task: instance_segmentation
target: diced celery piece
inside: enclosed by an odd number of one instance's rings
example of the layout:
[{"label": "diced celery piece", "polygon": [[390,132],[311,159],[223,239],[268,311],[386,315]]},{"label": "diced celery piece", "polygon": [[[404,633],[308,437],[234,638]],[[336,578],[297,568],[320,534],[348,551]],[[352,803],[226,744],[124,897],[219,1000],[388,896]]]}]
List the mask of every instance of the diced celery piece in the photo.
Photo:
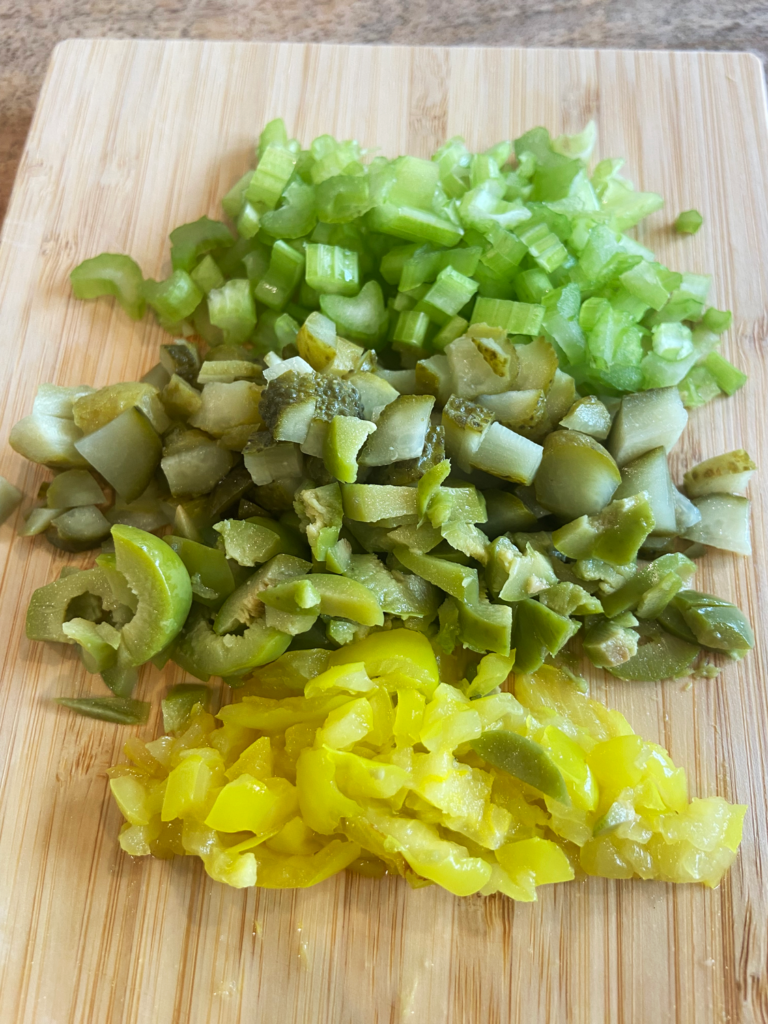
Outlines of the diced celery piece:
[{"label": "diced celery piece", "polygon": [[305,277],[308,284],[320,293],[350,296],[357,294],[360,288],[358,261],[358,253],[337,246],[310,244],[306,248],[306,262]]},{"label": "diced celery piece", "polygon": [[680,234],[694,234],[699,230],[703,223],[703,217],[697,210],[693,209],[679,213],[674,225],[676,231]]},{"label": "diced celery piece", "polygon": [[202,256],[214,250],[231,246],[234,240],[226,225],[203,216],[197,221],[179,226],[170,233],[171,249],[171,258],[173,269],[191,272]]},{"label": "diced celery piece", "polygon": [[712,351],[708,354],[704,361],[704,367],[708,370],[718,387],[727,394],[731,395],[745,384],[748,376],[734,366],[730,362],[717,352]]},{"label": "diced celery piece", "polygon": [[166,279],[159,282],[148,280],[144,282],[143,293],[147,302],[162,320],[172,324],[181,321],[193,313],[203,298],[203,293],[186,271],[178,268]]},{"label": "diced celery piece", "polygon": [[475,302],[470,323],[482,323],[503,328],[508,334],[536,335],[540,333],[545,311],[543,306],[535,304],[516,302],[509,300],[485,298],[481,296]]},{"label": "diced celery piece", "polygon": [[208,309],[211,323],[223,330],[224,343],[236,345],[247,339],[251,334],[256,323],[256,310],[249,281],[245,279],[234,279],[226,282],[222,287],[211,290],[208,295]]},{"label": "diced celery piece", "polygon": [[409,206],[395,206],[390,203],[372,207],[366,217],[369,228],[374,231],[417,242],[429,242],[448,247],[456,245],[463,234],[463,230],[452,222],[442,218],[429,211]]},{"label": "diced celery piece", "polygon": [[260,155],[259,163],[245,191],[245,198],[258,209],[258,204],[267,209],[271,210],[275,208],[293,172],[296,162],[296,156],[281,145],[269,144]]},{"label": "diced celery piece", "polygon": [[443,327],[469,302],[477,289],[477,283],[459,272],[449,265],[440,271],[434,284],[423,298],[416,304],[415,311],[426,313],[429,319]]},{"label": "diced celery piece", "polygon": [[369,281],[363,286],[358,295],[351,297],[336,295],[321,295],[320,302],[322,312],[335,323],[338,331],[345,337],[375,345],[382,338],[388,323],[388,318],[380,285],[375,281]]},{"label": "diced celery piece", "polygon": [[257,284],[254,294],[256,299],[273,310],[281,312],[289,300],[300,279],[304,269],[305,259],[303,255],[283,240],[277,240],[273,246],[267,271]]},{"label": "diced celery piece", "polygon": [[146,304],[143,291],[144,280],[140,269],[134,260],[126,255],[105,253],[84,261],[71,271],[70,280],[75,297],[81,299],[92,299],[104,295],[114,296],[129,316],[137,320],[144,316]]}]

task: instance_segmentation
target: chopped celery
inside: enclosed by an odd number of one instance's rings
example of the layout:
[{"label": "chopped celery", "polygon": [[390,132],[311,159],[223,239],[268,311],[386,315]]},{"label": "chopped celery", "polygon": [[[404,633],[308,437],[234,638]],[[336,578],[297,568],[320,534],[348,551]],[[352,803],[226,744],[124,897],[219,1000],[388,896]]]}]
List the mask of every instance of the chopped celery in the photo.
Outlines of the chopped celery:
[{"label": "chopped celery", "polygon": [[81,263],[71,271],[70,276],[73,293],[78,299],[92,299],[104,295],[113,295],[128,315],[137,320],[144,316],[146,303],[143,291],[144,282],[142,273],[135,261],[126,255],[104,253]]},{"label": "chopped celery", "polygon": [[693,209],[679,213],[674,225],[676,231],[680,234],[694,234],[699,230],[703,223],[703,217],[697,210]]}]

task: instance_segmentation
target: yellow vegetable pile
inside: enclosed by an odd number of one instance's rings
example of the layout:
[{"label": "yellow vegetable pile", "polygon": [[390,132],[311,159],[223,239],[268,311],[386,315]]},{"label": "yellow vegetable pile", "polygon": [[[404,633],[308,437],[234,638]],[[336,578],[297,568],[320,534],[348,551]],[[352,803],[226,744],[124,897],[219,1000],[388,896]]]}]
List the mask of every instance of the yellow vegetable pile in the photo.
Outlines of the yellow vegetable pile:
[{"label": "yellow vegetable pile", "polygon": [[[745,809],[718,797],[688,800],[686,776],[662,748],[635,735],[623,716],[585,697],[567,674],[547,665],[534,675],[514,677],[514,694],[498,690],[513,662],[493,654],[481,659],[471,683],[464,678],[469,662],[439,656],[422,634],[404,628],[376,633],[332,653],[317,650],[289,653],[261,670],[215,718],[196,705],[181,732],[146,743],[134,737],[124,746],[129,762],[110,769],[112,792],[125,818],[119,844],[130,855],[198,855],[210,877],[236,887],[306,887],[348,868],[368,875],[401,874],[413,886],[437,883],[456,895],[503,893],[516,900],[534,901],[538,884],[571,880],[578,869],[592,875],[717,884],[737,854]],[[559,802],[483,761],[470,746],[484,731],[508,729],[539,743],[562,773],[570,802]]]}]

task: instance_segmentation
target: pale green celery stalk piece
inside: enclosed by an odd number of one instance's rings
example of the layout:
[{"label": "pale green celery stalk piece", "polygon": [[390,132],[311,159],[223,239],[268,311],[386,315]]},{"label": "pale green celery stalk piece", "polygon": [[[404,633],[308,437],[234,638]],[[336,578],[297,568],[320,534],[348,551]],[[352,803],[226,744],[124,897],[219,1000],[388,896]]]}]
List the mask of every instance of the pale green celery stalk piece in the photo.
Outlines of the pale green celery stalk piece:
[{"label": "pale green celery stalk piece", "polygon": [[434,322],[444,327],[469,301],[477,290],[477,282],[460,273],[451,266],[447,266],[439,273],[435,282],[424,297],[416,304],[415,311],[424,313]]},{"label": "pale green celery stalk piece", "polygon": [[133,259],[126,255],[104,253],[81,263],[70,272],[70,280],[75,297],[81,299],[92,299],[104,295],[110,295],[115,297],[128,315],[133,319],[141,319],[145,312],[146,304],[143,292],[144,279],[141,270]]},{"label": "pale green celery stalk piece", "polygon": [[178,226],[170,234],[172,266],[174,270],[192,271],[201,256],[213,250],[233,246],[234,240],[227,226],[219,221],[215,221],[204,216],[196,221]]},{"label": "pale green celery stalk piece", "polygon": [[236,225],[238,233],[242,238],[251,239],[257,235],[261,226],[261,220],[258,212],[251,203],[246,201],[244,203],[236,221]]},{"label": "pale green celery stalk piece", "polygon": [[315,244],[308,244],[306,248],[306,261],[305,276],[306,282],[320,293],[350,296],[355,295],[360,289],[358,253],[338,246]]},{"label": "pale green celery stalk piece", "polygon": [[550,273],[565,263],[568,258],[568,252],[558,237],[549,229],[545,223],[530,225],[524,223],[516,229],[517,238],[524,244],[535,261],[545,272]]},{"label": "pale green celery stalk piece", "polygon": [[245,279],[234,279],[226,282],[222,287],[211,290],[208,296],[208,309],[211,323],[223,330],[225,344],[236,345],[246,340],[253,331],[257,317],[249,280]]},{"label": "pale green celery stalk piece", "polygon": [[426,313],[415,309],[400,311],[393,334],[393,347],[404,351],[411,349],[421,352],[424,348],[427,334],[430,324],[430,319]]},{"label": "pale green celery stalk piece", "polygon": [[286,188],[279,208],[263,213],[259,218],[260,227],[271,237],[279,239],[299,239],[311,233],[317,224],[317,217],[314,187],[299,181],[294,181]]},{"label": "pale green celery stalk piece", "polygon": [[713,351],[706,356],[703,365],[709,372],[720,389],[730,396],[747,382],[747,375],[734,366],[730,362],[717,352]]},{"label": "pale green celery stalk piece", "polygon": [[342,174],[329,177],[316,186],[316,199],[317,213],[321,221],[327,224],[338,224],[351,222],[364,215],[371,207],[370,189],[368,175],[346,175]]},{"label": "pale green celery stalk piece", "polygon": [[188,272],[182,269],[177,269],[166,279],[162,281],[146,280],[143,285],[143,293],[146,300],[161,320],[170,324],[179,323],[192,314],[203,299],[203,293],[191,277]]},{"label": "pale green celery stalk piece", "polygon": [[703,223],[703,218],[700,212],[696,209],[692,209],[679,214],[674,224],[675,230],[680,234],[695,234],[701,227]]},{"label": "pale green celery stalk piece", "polygon": [[256,152],[257,158],[260,160],[268,146],[273,145],[277,147],[288,148],[289,144],[289,140],[286,127],[283,118],[279,117],[268,122],[264,127],[260,133]]},{"label": "pale green celery stalk piece", "polygon": [[449,266],[463,275],[470,277],[474,274],[482,252],[480,246],[474,246],[447,250],[424,252],[420,249],[407,259],[403,265],[399,283],[399,291],[406,292],[418,287],[427,282],[435,280],[441,271]]},{"label": "pale green celery stalk piece", "polygon": [[250,182],[253,176],[253,170],[248,170],[232,187],[225,195],[222,200],[222,207],[227,215],[233,219],[237,218],[241,212],[245,201],[245,193]]},{"label": "pale green celery stalk piece", "polygon": [[723,333],[731,327],[732,321],[732,315],[731,311],[723,311],[719,310],[714,307],[710,307],[704,312],[702,323],[706,329],[718,335]]},{"label": "pale green celery stalk piece", "polygon": [[486,237],[491,244],[490,248],[486,250],[480,258],[481,262],[496,274],[510,276],[514,274],[527,251],[526,245],[513,234],[494,224],[487,233]]},{"label": "pale green celery stalk piece", "polygon": [[209,253],[200,262],[190,273],[191,278],[195,283],[206,295],[214,289],[220,288],[225,284],[225,279],[214,259]]},{"label": "pale green celery stalk piece", "polygon": [[277,240],[273,246],[267,271],[258,283],[254,293],[255,299],[279,313],[283,310],[299,282],[304,269],[305,261],[304,256],[283,240]]},{"label": "pale green celery stalk piece", "polygon": [[398,207],[387,203],[372,208],[366,216],[366,221],[370,230],[387,234],[410,241],[427,242],[447,247],[455,246],[460,240],[463,234],[463,229],[450,221],[440,217],[429,211],[408,206]]},{"label": "pale green celery stalk piece", "polygon": [[441,352],[454,340],[464,334],[469,325],[467,320],[462,317],[457,315],[450,319],[431,340],[431,347],[437,352]]},{"label": "pale green celery stalk piece", "polygon": [[509,334],[515,334],[535,336],[540,333],[545,311],[542,305],[516,302],[509,300],[485,298],[481,296],[475,301],[470,323],[482,323],[503,328]]},{"label": "pale green celery stalk piece", "polygon": [[0,475],[0,524],[4,523],[21,503],[23,497],[22,492],[13,485],[4,477]]},{"label": "pale green celery stalk piece", "polygon": [[258,208],[258,204],[269,210],[274,209],[287,185],[296,164],[297,157],[281,145],[270,143],[264,149],[260,157],[258,165],[245,191],[245,199]]},{"label": "pale green celery stalk piece", "polygon": [[339,333],[351,340],[375,344],[381,340],[388,325],[388,318],[380,285],[375,281],[371,280],[364,285],[357,296],[351,297],[336,295],[321,295],[320,304],[323,314],[334,322]]}]

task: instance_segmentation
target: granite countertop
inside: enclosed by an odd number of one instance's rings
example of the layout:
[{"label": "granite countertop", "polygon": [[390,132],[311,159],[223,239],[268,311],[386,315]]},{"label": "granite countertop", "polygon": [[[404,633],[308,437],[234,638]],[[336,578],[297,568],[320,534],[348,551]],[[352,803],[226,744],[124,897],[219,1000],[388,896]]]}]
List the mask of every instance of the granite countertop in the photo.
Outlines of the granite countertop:
[{"label": "granite countertop", "polygon": [[77,37],[233,39],[311,42],[649,48],[735,50],[752,50],[765,61],[768,56],[768,8],[762,0],[440,0],[260,0],[91,0],[0,0],[0,222],[3,216],[51,50],[62,39]]}]

